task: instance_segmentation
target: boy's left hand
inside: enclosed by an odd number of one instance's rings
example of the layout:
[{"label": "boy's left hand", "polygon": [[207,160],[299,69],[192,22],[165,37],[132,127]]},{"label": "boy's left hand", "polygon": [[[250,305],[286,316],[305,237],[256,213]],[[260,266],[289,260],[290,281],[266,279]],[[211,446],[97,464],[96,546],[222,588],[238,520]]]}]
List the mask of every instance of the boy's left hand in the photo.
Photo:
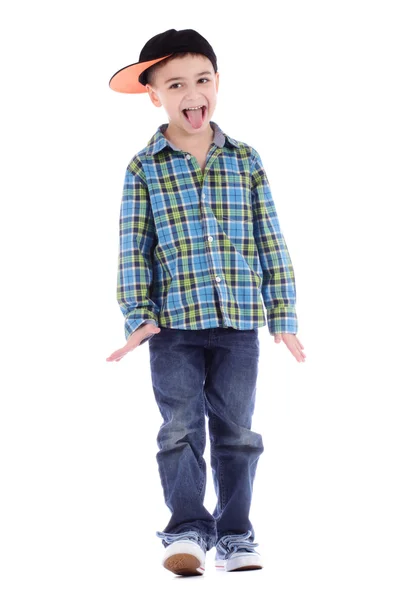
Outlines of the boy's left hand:
[{"label": "boy's left hand", "polygon": [[305,348],[297,338],[295,334],[287,333],[275,333],[274,338],[276,343],[280,343],[280,341],[284,341],[284,342],[290,351],[294,356],[298,362],[305,362],[306,355],[301,351]]}]

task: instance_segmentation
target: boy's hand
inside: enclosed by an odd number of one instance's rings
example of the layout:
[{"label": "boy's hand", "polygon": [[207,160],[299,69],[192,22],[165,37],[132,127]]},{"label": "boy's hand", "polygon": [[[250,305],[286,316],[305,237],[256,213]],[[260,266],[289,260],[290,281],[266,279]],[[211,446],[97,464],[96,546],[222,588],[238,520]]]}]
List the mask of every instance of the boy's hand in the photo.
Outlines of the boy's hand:
[{"label": "boy's hand", "polygon": [[276,343],[280,343],[281,340],[283,340],[287,347],[297,360],[299,362],[305,362],[306,355],[301,351],[305,348],[297,338],[295,334],[287,333],[275,333],[274,338]]},{"label": "boy's hand", "polygon": [[143,339],[147,337],[151,334],[156,334],[160,333],[161,329],[151,323],[146,323],[133,332],[129,337],[125,346],[117,350],[110,355],[106,360],[110,362],[114,361],[118,362],[123,356],[137,347]]}]

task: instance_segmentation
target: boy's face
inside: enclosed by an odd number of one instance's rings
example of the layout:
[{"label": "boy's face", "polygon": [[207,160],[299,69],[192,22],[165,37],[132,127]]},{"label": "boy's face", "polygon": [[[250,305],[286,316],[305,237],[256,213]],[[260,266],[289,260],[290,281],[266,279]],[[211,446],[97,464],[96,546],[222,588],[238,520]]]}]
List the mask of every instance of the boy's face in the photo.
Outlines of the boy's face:
[{"label": "boy's face", "polygon": [[[183,58],[176,58],[163,65],[156,72],[153,86],[146,85],[147,90],[153,104],[158,107],[163,106],[168,114],[170,124],[188,134],[204,133],[206,129],[210,128],[209,124],[217,102],[217,94],[219,82],[219,73],[215,73],[211,61],[205,56],[187,56]],[[193,111],[192,120],[188,119],[183,110],[189,107],[195,107],[203,105],[207,108],[201,111]]]}]

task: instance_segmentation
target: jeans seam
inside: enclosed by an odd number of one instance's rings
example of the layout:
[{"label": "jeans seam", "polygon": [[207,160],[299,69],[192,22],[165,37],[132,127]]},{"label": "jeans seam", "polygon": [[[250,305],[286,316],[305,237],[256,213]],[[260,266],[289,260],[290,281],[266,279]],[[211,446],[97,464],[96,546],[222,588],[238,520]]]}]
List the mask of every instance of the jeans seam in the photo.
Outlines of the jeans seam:
[{"label": "jeans seam", "polygon": [[204,461],[204,453],[206,442],[206,425],[205,421],[206,417],[205,408],[205,401],[204,394],[202,394],[203,402],[202,401],[203,422],[202,435],[201,440],[202,452],[198,460],[198,466],[200,470],[201,474],[201,481],[197,491],[198,495],[201,495],[205,487],[206,481],[206,463],[202,471],[202,461]]},{"label": "jeans seam", "polygon": [[[224,474],[223,476],[224,469],[221,468],[221,464],[223,459],[219,455],[218,453],[213,451],[213,448],[211,448],[211,453],[213,453],[216,459],[216,465],[217,473],[216,473],[218,481],[219,486],[220,506],[222,512],[226,505],[226,492],[224,482]],[[213,415],[209,420],[209,422],[212,434],[215,432],[213,424],[214,424]]]}]

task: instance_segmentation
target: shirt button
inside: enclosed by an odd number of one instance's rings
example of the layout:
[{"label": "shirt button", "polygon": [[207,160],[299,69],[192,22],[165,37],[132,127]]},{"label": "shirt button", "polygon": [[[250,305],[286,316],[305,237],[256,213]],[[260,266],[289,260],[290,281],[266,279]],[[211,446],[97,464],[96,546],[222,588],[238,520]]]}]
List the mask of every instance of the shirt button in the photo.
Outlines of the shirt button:
[{"label": "shirt button", "polygon": [[213,237],[212,236],[208,236],[208,241],[213,241]]},{"label": "shirt button", "polygon": [[221,280],[221,278],[217,276],[216,279],[217,282],[220,282]]},{"label": "shirt button", "polygon": [[187,153],[186,158],[188,161],[191,157],[191,155],[189,154],[188,155]]},{"label": "shirt button", "polygon": [[207,198],[206,197],[206,195],[204,192],[202,195],[203,199]]}]

